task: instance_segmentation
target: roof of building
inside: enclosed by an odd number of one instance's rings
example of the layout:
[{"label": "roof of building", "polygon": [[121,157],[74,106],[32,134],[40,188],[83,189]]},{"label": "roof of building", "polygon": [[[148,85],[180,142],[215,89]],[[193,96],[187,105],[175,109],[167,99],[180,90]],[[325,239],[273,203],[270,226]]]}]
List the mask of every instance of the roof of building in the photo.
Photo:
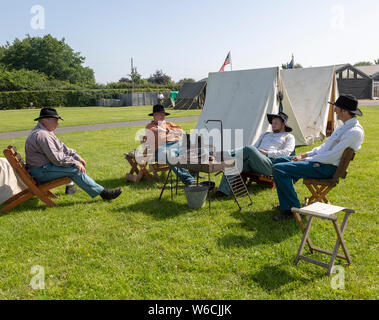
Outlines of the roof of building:
[{"label": "roof of building", "polygon": [[361,71],[365,73],[371,77],[379,73],[379,65],[372,65],[368,66],[357,66],[356,68]]}]

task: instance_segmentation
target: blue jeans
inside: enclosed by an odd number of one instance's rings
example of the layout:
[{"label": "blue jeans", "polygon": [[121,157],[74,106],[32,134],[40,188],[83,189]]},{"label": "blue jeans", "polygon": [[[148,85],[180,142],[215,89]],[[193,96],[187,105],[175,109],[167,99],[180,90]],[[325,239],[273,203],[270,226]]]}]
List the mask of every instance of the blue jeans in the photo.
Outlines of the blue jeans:
[{"label": "blue jeans", "polygon": [[[237,161],[242,161],[243,165],[242,172],[253,172],[265,175],[272,175],[272,163],[271,159],[259,152],[257,148],[253,146],[246,146],[240,149],[229,151],[230,156],[238,158]],[[231,194],[230,193],[230,189],[225,176],[223,176],[218,190],[222,192],[227,195]]]},{"label": "blue jeans", "polygon": [[294,179],[306,178],[323,179],[331,178],[334,174],[337,168],[336,166],[329,164],[324,164],[316,162],[302,161],[290,162],[293,157],[281,157],[283,158],[278,158],[273,161],[273,175],[280,204],[280,210],[289,210],[293,207],[300,208],[300,203],[294,187]]},{"label": "blue jeans", "polygon": [[165,145],[160,147],[156,153],[155,154],[155,159],[157,160],[163,156],[163,158],[173,171],[186,186],[190,183],[195,183],[195,178],[185,169],[176,167],[171,165],[168,160],[168,155],[169,153],[172,158],[174,158],[179,155],[179,151],[180,143],[178,142],[169,142]]},{"label": "blue jeans", "polygon": [[29,169],[29,173],[31,174],[34,179],[40,182],[46,182],[65,177],[69,177],[82,189],[91,197],[94,198],[100,194],[104,189],[104,187],[98,184],[91,178],[85,174],[79,173],[78,168],[74,167],[59,167],[50,163],[40,168],[33,168]]}]

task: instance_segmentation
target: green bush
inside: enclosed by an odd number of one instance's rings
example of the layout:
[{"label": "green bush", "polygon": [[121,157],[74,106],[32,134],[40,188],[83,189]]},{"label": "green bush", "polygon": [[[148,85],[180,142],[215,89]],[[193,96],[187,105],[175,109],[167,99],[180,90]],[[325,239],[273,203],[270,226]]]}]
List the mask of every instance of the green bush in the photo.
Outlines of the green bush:
[{"label": "green bush", "polygon": [[29,91],[14,91],[0,92],[0,109],[4,110],[17,109],[30,108],[30,103],[33,103],[34,108],[61,106],[92,106],[96,105],[96,100],[104,98],[105,99],[119,98],[119,95],[128,92],[152,92],[167,91],[161,88],[157,89],[151,88],[137,88],[133,89],[93,89],[71,90],[51,90]]}]

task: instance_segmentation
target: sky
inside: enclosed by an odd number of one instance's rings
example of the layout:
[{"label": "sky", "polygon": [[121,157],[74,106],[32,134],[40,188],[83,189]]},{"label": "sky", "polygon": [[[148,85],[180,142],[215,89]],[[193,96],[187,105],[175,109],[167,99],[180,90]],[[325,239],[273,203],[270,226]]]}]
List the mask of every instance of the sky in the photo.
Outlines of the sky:
[{"label": "sky", "polygon": [[[23,0],[3,1],[0,7],[0,45],[5,45],[7,41],[12,43],[15,38],[23,39],[28,34],[32,36],[42,36],[49,34],[59,39],[64,38],[72,48],[86,58],[85,65],[93,69],[97,83],[114,82],[130,74],[130,61],[133,57],[134,65],[143,78],[147,78],[157,70],[161,70],[175,81],[185,78],[200,80],[208,76],[208,72],[218,72],[227,54],[231,50],[232,65],[225,67],[225,71],[279,66],[290,61],[293,53],[295,61],[305,67],[372,61],[379,58],[378,24],[379,0],[307,0],[268,0],[264,1],[248,0],[140,0],[136,1],[122,0],[93,1],[85,0]],[[37,12],[31,9],[37,5]]]}]

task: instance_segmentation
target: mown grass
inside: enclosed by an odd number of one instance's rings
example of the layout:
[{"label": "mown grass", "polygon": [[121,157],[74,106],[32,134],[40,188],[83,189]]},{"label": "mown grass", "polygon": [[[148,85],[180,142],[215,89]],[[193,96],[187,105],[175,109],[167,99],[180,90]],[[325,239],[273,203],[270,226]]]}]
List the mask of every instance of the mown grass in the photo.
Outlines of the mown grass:
[{"label": "mown grass", "polygon": [[[345,268],[345,290],[334,290],[324,268],[302,262],[295,268],[293,264],[301,238],[301,233],[295,221],[274,222],[271,217],[278,213],[271,208],[278,202],[276,192],[253,184],[250,189],[254,204],[240,212],[232,199],[212,201],[212,215],[206,207],[194,210],[188,208],[183,190],[171,202],[169,190],[158,202],[161,183],[142,182],[136,185],[125,182],[124,175],[130,169],[121,155],[135,146],[134,135],[137,128],[124,128],[63,134],[59,137],[79,152],[88,162],[87,172],[97,181],[109,188],[121,186],[125,192],[113,202],[104,202],[99,199],[91,199],[83,193],[65,197],[63,187],[57,188],[59,208],[49,208],[34,199],[0,217],[0,299],[307,299],[379,299],[378,280],[378,201],[377,183],[378,179],[379,107],[362,108],[365,116],[359,119],[365,129],[366,136],[363,146],[350,166],[348,176],[330,194],[329,200],[334,204],[356,209],[356,214],[351,215],[345,234],[345,239],[353,260],[352,269],[348,268],[346,261],[337,259],[337,263]],[[330,249],[334,247],[335,231],[326,221],[316,221],[312,228],[311,237],[316,245]],[[45,290],[33,290],[29,284],[32,276],[30,272],[33,265],[43,266],[45,271]],[[1,149],[13,143],[22,150],[25,139],[0,140]],[[308,194],[300,180],[296,186],[301,200]],[[190,130],[196,123],[183,123],[183,129]],[[326,262],[329,258],[317,253],[313,256]],[[309,146],[296,149],[298,153],[309,150]]]},{"label": "mown grass", "polygon": [[[138,106],[136,107],[60,107],[56,108],[59,115],[61,115],[64,121],[60,121],[60,127],[92,124],[96,124],[118,122],[151,119],[148,114],[152,112],[152,106]],[[0,110],[0,132],[6,132],[28,130],[32,128],[35,123],[33,120],[39,116],[40,109],[24,109],[20,110]],[[191,116],[199,116],[202,110],[181,110],[167,109],[166,111],[171,114],[167,118]]]}]

